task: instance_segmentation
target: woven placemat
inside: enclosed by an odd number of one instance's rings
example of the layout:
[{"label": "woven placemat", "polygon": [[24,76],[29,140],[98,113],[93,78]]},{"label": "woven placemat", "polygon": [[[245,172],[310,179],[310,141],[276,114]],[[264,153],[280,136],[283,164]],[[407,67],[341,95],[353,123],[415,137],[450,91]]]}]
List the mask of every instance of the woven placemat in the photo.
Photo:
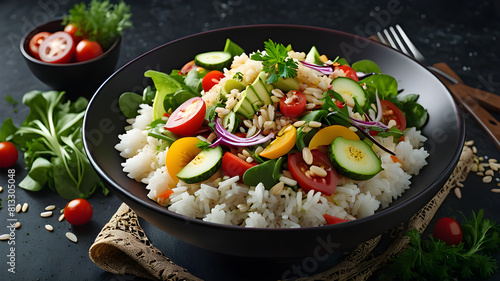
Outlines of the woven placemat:
[{"label": "woven placemat", "polygon": [[[151,243],[139,223],[137,215],[130,207],[123,203],[107,224],[102,229],[89,251],[89,255],[92,261],[103,270],[116,274],[129,275],[155,280],[201,280],[173,262]],[[310,277],[301,279],[302,281],[319,280],[367,280],[370,276],[407,247],[408,241],[404,235],[405,228],[403,224],[391,230],[390,235],[391,242],[382,254],[374,256],[373,252],[381,240],[382,234],[360,245],[355,249],[343,260],[334,267],[328,270]],[[452,188],[456,187],[458,182],[464,181],[468,174],[474,158],[474,154],[470,148],[465,145],[457,165],[449,179],[436,195],[417,213],[407,223],[407,228],[411,229],[416,228],[421,234],[423,232]]]}]

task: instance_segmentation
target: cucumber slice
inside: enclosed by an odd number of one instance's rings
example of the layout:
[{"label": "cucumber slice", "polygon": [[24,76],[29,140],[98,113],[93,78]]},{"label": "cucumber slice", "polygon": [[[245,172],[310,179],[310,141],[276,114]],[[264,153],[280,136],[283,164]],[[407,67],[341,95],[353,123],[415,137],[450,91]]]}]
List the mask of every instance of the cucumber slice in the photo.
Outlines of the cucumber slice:
[{"label": "cucumber slice", "polygon": [[232,56],[229,52],[219,51],[209,52],[203,53],[196,55],[194,60],[196,65],[209,69],[221,70],[225,67],[229,67],[232,60]]},{"label": "cucumber slice", "polygon": [[208,179],[217,172],[221,165],[222,161],[223,152],[221,146],[217,146],[213,148],[208,148],[203,150],[192,160],[182,169],[177,173],[177,177],[186,183],[190,184],[195,183],[201,182]]},{"label": "cucumber slice", "polygon": [[338,77],[333,80],[331,84],[334,91],[338,93],[346,100],[351,97],[356,99],[356,100],[361,107],[364,107],[366,103],[366,96],[364,91],[362,87],[355,81],[349,78],[345,77]]},{"label": "cucumber slice", "polygon": [[230,111],[226,116],[224,116],[222,124],[225,129],[229,132],[234,133],[238,128],[240,121],[239,123],[239,119],[234,111]]},{"label": "cucumber slice", "polygon": [[381,161],[369,145],[365,142],[361,140],[349,140],[342,137],[337,137],[331,144],[329,149],[330,151],[330,159],[333,165],[341,175],[354,180],[367,180],[373,177],[382,170]]}]

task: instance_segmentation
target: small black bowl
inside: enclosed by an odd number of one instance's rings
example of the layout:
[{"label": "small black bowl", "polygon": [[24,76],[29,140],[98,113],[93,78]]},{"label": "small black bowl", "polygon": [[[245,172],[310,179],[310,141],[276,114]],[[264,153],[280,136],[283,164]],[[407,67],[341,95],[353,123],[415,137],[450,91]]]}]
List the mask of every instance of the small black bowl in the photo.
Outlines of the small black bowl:
[{"label": "small black bowl", "polygon": [[52,21],[48,22],[35,28],[29,32],[21,39],[20,48],[25,60],[33,74],[41,81],[55,90],[67,91],[69,96],[79,95],[91,97],[97,89],[115,69],[120,53],[121,37],[118,37],[116,41],[100,56],[94,59],[88,61],[62,64],[56,64],[44,62],[32,56],[29,49],[29,43],[31,38],[39,32],[46,31],[51,33],[63,30],[62,19]]},{"label": "small black bowl", "polygon": [[[448,89],[426,68],[411,58],[388,47],[361,37],[329,29],[290,25],[258,25],[227,28],[193,35],[163,45],[135,59],[114,73],[99,89],[93,97],[86,112],[83,127],[84,145],[91,164],[108,187],[140,216],[167,233],[197,247],[231,256],[262,258],[278,260],[296,257],[310,257],[320,259],[329,254],[340,253],[370,239],[399,224],[405,222],[426,204],[446,182],[458,162],[465,136],[463,117]],[[128,178],[121,165],[124,160],[114,147],[119,142],[118,134],[124,134],[124,127],[128,125],[118,106],[118,100],[121,93],[129,91],[140,93],[149,82],[144,76],[144,71],[153,69],[169,73],[174,68],[179,69],[197,54],[211,50],[207,42],[223,44],[228,37],[249,52],[262,48],[264,42],[269,39],[286,45],[291,44],[297,51],[309,50],[313,45],[330,57],[341,56],[352,62],[364,59],[372,60],[379,65],[383,72],[396,77],[400,89],[404,89],[404,93],[420,93],[419,102],[429,111],[429,119],[422,132],[428,139],[424,147],[430,154],[427,160],[428,164],[412,180],[411,188],[387,208],[379,210],[373,215],[344,223],[326,226],[289,229],[246,228],[212,223],[186,217],[168,210],[147,197],[146,185]]]}]

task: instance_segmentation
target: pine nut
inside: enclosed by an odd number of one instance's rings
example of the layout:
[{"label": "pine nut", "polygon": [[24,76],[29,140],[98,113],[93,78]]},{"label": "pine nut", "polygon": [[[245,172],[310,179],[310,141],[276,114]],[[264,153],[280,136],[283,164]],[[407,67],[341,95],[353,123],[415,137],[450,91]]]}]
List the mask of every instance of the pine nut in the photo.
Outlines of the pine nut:
[{"label": "pine nut", "polygon": [[297,121],[292,125],[295,127],[300,127],[304,125],[305,125],[306,122],[304,121]]},{"label": "pine nut", "polygon": [[16,229],[20,228],[21,227],[21,223],[19,221],[15,223],[14,226]]},{"label": "pine nut", "polygon": [[485,174],[487,176],[494,176],[494,171],[490,169],[486,171]]},{"label": "pine nut", "polygon": [[22,207],[22,212],[27,212],[29,205],[26,203],[24,203]]},{"label": "pine nut", "polygon": [[45,228],[49,231],[53,231],[53,227],[49,224],[48,224],[44,226],[46,227]]},{"label": "pine nut", "polygon": [[454,191],[455,194],[458,199],[461,199],[462,196],[460,188],[455,188]]},{"label": "pine nut", "polygon": [[42,212],[40,215],[40,216],[45,218],[48,217],[52,216],[52,211],[45,211],[47,212]]},{"label": "pine nut", "polygon": [[65,219],[64,213],[60,215],[58,219],[58,220],[60,223],[63,219],[64,221],[64,217]]},{"label": "pine nut", "polygon": [[313,156],[309,148],[308,147],[304,147],[302,151],[302,155],[304,162],[308,165],[312,165],[313,161]]},{"label": "pine nut", "polygon": [[280,181],[289,186],[293,186],[297,185],[297,182],[294,180],[290,178],[283,176],[281,176],[279,180]]},{"label": "pine nut", "polygon": [[313,128],[317,128],[321,127],[322,123],[317,121],[310,121],[308,125]]},{"label": "pine nut", "polygon": [[48,211],[54,210],[56,207],[55,205],[49,205],[45,207],[45,210]]},{"label": "pine nut", "polygon": [[21,204],[17,204],[16,207],[16,211],[17,213],[21,212],[22,206]]},{"label": "pine nut", "polygon": [[0,187],[0,192],[4,191],[3,190],[3,187],[1,185]]},{"label": "pine nut", "polygon": [[463,187],[464,187],[463,183],[459,182],[456,183],[457,186],[462,188]]},{"label": "pine nut", "polygon": [[0,240],[2,241],[7,240],[11,238],[10,234],[3,234],[1,235],[0,236]]},{"label": "pine nut", "polygon": [[500,188],[494,188],[496,189],[491,189],[492,192],[496,193],[500,193]]},{"label": "pine nut", "polygon": [[474,140],[469,140],[471,141],[466,141],[465,144],[467,146],[472,146],[474,144]]},{"label": "pine nut", "polygon": [[325,177],[327,174],[327,172],[322,168],[318,166],[313,165],[310,167],[310,171],[316,175],[320,177]]},{"label": "pine nut", "polygon": [[482,181],[484,182],[482,183],[490,183],[492,180],[492,176],[487,176],[483,177]]},{"label": "pine nut", "polygon": [[272,187],[271,190],[270,190],[273,195],[277,195],[283,190],[285,186],[283,182],[281,181],[279,182]]},{"label": "pine nut", "polygon": [[67,232],[66,235],[67,238],[71,241],[75,243],[77,243],[77,239],[76,235],[70,232]]}]

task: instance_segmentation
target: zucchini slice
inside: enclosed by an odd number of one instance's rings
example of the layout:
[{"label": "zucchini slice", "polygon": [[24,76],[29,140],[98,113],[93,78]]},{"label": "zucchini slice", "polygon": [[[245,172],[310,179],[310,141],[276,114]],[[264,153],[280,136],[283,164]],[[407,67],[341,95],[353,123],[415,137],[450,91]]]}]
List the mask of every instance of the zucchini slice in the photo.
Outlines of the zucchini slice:
[{"label": "zucchini slice", "polygon": [[381,161],[369,145],[365,142],[361,140],[349,140],[339,136],[330,144],[330,159],[333,165],[341,175],[354,180],[367,180],[373,177],[381,171],[382,171]]},{"label": "zucchini slice", "polygon": [[223,152],[221,146],[217,146],[213,148],[208,148],[203,150],[192,160],[183,168],[177,173],[177,177],[186,183],[190,184],[195,183],[201,182],[208,179],[217,172],[221,165],[222,161]]},{"label": "zucchini slice", "polygon": [[196,65],[200,66],[207,69],[221,70],[222,71],[224,67],[229,67],[232,60],[232,56],[229,52],[219,51],[209,52],[203,53],[196,55],[194,60]]}]

